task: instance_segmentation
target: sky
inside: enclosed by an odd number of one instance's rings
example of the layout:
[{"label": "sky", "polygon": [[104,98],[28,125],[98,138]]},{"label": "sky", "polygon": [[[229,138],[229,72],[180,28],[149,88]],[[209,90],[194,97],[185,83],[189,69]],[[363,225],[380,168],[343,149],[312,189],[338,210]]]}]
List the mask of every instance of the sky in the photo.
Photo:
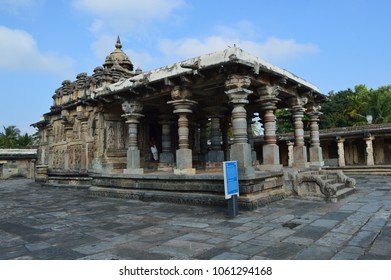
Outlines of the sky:
[{"label": "sky", "polygon": [[24,133],[34,134],[35,129],[29,125],[38,121],[43,114],[49,112],[53,103],[52,96],[64,80],[74,81],[79,73],[86,72],[91,76],[94,68],[103,64],[106,56],[114,50],[117,36],[121,39],[123,49],[133,63],[135,68],[140,67],[144,71],[152,70],[173,63],[223,49],[234,45],[262,59],[287,70],[317,86],[322,93],[337,92],[362,84],[374,89],[391,83],[391,0],[272,0],[115,0],[0,0],[0,133],[7,126],[14,125]]}]

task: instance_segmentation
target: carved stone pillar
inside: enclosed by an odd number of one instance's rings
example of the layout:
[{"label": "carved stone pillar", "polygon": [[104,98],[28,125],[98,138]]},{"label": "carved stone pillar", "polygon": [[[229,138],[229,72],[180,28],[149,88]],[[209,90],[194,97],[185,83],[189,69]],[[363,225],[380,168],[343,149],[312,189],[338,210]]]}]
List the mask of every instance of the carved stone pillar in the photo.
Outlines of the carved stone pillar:
[{"label": "carved stone pillar", "polygon": [[228,132],[229,128],[229,118],[228,116],[224,116],[223,121],[222,125],[221,123],[222,137],[223,148],[224,154],[224,158],[225,160],[229,160],[230,155],[229,134]]},{"label": "carved stone pillar", "polygon": [[195,168],[192,167],[192,151],[189,147],[189,124],[188,115],[192,113],[192,108],[197,102],[186,98],[191,97],[191,93],[189,89],[179,87],[175,87],[171,93],[172,101],[168,101],[167,104],[171,104],[174,108],[174,113],[179,115],[178,123],[179,148],[176,152],[176,169],[174,169],[174,173],[179,175],[184,174],[188,175],[195,174]]},{"label": "carved stone pillar", "polygon": [[303,104],[297,104],[292,107],[293,113],[293,121],[295,142],[294,151],[294,158],[293,167],[298,168],[304,168],[308,167],[307,156],[307,149],[304,142],[304,135],[303,122],[302,120],[304,116],[304,110],[305,110],[302,105]]},{"label": "carved stone pillar", "polygon": [[53,156],[54,151],[53,147],[54,141],[54,130],[53,125],[51,122],[48,126],[47,130],[48,136],[48,157],[47,161],[48,169],[52,169],[53,167],[53,162],[54,154]]},{"label": "carved stone pillar", "polygon": [[258,165],[257,160],[257,154],[254,148],[254,142],[253,129],[252,125],[256,122],[253,121],[254,116],[254,112],[248,108],[247,109],[247,125],[248,143],[250,144],[251,150],[251,157],[253,165]]},{"label": "carved stone pillar", "polygon": [[373,166],[374,164],[374,156],[373,143],[374,137],[370,135],[368,137],[364,138],[364,139],[366,143],[366,164],[369,166]]},{"label": "carved stone pillar", "polygon": [[212,162],[223,162],[224,160],[224,152],[222,149],[222,141],[221,120],[222,116],[221,114],[225,109],[224,107],[216,106],[212,106],[204,109],[209,113],[211,120],[211,149],[208,153],[207,157],[207,161]]},{"label": "carved stone pillar", "polygon": [[174,155],[172,151],[171,136],[171,127],[173,123],[172,119],[172,115],[164,114],[160,116],[160,123],[162,127],[162,151],[159,156],[160,161],[159,159],[158,170],[161,171],[170,171],[173,169],[174,161]]},{"label": "carved stone pillar", "polygon": [[293,142],[288,140],[286,143],[288,148],[288,167],[292,167],[293,166],[294,158],[293,159],[294,155],[293,149],[294,144]]},{"label": "carved stone pillar", "polygon": [[319,112],[320,106],[312,106],[311,111],[307,114],[309,115],[310,129],[310,138],[311,144],[309,152],[310,152],[310,165],[315,166],[323,166],[324,164],[322,152],[322,149],[320,145],[319,132],[319,128],[318,124],[319,120],[319,116],[323,113]]},{"label": "carved stone pillar", "polygon": [[258,101],[261,105],[261,109],[263,116],[262,118],[264,130],[264,140],[265,142],[263,146],[263,164],[258,167],[262,170],[278,171],[283,169],[280,163],[280,157],[279,148],[277,144],[276,131],[276,115],[275,117],[276,104],[281,100],[277,98],[278,94],[278,86],[266,86],[258,89],[258,93],[261,95]]},{"label": "carved stone pillar", "polygon": [[127,162],[127,168],[123,172],[127,174],[143,174],[144,172],[143,168],[140,168],[140,151],[138,147],[138,129],[139,119],[144,115],[140,114],[143,108],[142,104],[134,99],[129,101],[125,101],[122,105],[122,109],[126,113],[121,116],[126,118],[126,123],[128,126],[128,139]]},{"label": "carved stone pillar", "polygon": [[247,96],[253,92],[247,88],[250,84],[250,78],[246,76],[230,75],[225,84],[227,91],[225,92],[228,96],[233,108],[231,116],[231,120],[233,133],[233,143],[230,150],[230,160],[237,161],[238,171],[239,175],[250,175],[254,173],[254,169],[252,165],[251,154],[251,147],[248,142],[247,129],[247,115],[246,110],[244,107],[248,102]]},{"label": "carved stone pillar", "polygon": [[87,112],[85,112],[85,108],[81,106],[78,106],[77,111],[77,118],[80,122],[81,127],[80,132],[81,148],[80,169],[83,173],[87,171],[88,161],[88,145],[87,141],[88,133],[88,119]]},{"label": "carved stone pillar", "polygon": [[72,141],[73,135],[73,124],[69,122],[70,123],[66,122],[68,123],[64,123],[64,128],[66,140],[68,144],[66,151],[65,149],[64,160],[64,170],[69,171],[70,169],[71,162],[69,162],[70,147],[69,143]]},{"label": "carved stone pillar", "polygon": [[207,161],[208,144],[207,141],[208,140],[207,133],[207,119],[202,119],[200,122],[200,161],[204,163]]},{"label": "carved stone pillar", "polygon": [[346,166],[345,165],[345,160],[344,143],[345,139],[341,137],[339,137],[337,138],[338,154],[338,163],[340,167]]}]

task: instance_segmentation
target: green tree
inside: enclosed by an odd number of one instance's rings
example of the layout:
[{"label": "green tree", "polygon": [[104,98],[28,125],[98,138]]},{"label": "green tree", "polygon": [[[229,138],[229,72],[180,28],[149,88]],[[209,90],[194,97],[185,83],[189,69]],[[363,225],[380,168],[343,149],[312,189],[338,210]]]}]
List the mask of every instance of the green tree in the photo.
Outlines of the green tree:
[{"label": "green tree", "polygon": [[20,130],[15,126],[11,126],[5,127],[4,125],[3,128],[4,132],[1,132],[0,135],[0,148],[17,148],[18,146],[18,139],[20,134]]},{"label": "green tree", "polygon": [[354,122],[352,120],[350,116],[346,113],[346,109],[349,105],[351,101],[350,101],[355,92],[350,89],[345,90],[336,93],[332,92],[329,93],[325,102],[321,104],[323,114],[321,117],[320,128],[330,128],[337,127],[352,126]]},{"label": "green tree", "polygon": [[373,123],[382,123],[391,121],[391,85],[379,87],[377,90],[369,89],[364,85],[357,85],[353,90],[349,89],[335,93],[333,92],[328,94],[327,101],[322,104],[322,110],[323,114],[321,118],[320,128],[325,128],[342,127],[349,126],[362,125],[367,123],[367,115],[372,115],[373,119]]},{"label": "green tree", "polygon": [[285,108],[283,109],[277,109],[275,113],[276,119],[276,132],[279,133],[284,133],[291,132],[293,131],[292,114],[291,110]]},{"label": "green tree", "polygon": [[19,134],[21,133],[19,129],[12,125],[7,127],[3,126],[3,132],[0,132],[0,148],[7,148],[11,149],[18,148],[27,148],[38,143],[38,134],[37,132],[30,136],[27,132],[23,135]]},{"label": "green tree", "polygon": [[26,133],[24,135],[20,135],[17,140],[17,147],[20,148],[26,148],[34,144],[35,140],[33,135],[30,135]]},{"label": "green tree", "polygon": [[373,119],[373,123],[383,123],[391,121],[391,85],[381,87],[376,90],[371,90],[368,95],[367,108],[367,114],[372,115]]}]

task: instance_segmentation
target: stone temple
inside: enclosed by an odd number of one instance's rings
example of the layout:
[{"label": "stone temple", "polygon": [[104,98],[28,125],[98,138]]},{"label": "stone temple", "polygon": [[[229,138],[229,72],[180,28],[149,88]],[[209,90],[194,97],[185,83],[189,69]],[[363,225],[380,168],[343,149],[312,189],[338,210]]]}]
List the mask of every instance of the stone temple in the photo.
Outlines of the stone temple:
[{"label": "stone temple", "polygon": [[[119,37],[114,51],[107,56],[103,65],[94,69],[91,76],[80,72],[75,81],[65,80],[53,96],[53,105],[40,121],[33,124],[40,132],[36,180],[49,185],[69,185],[86,187],[93,195],[117,196],[152,201],[162,201],[206,205],[225,205],[222,165],[224,161],[237,161],[240,189],[239,208],[251,210],[292,193],[315,198],[334,200],[341,194],[341,188],[353,189],[354,183],[341,173],[331,174],[323,170],[322,150],[320,146],[318,125],[320,104],[325,98],[314,85],[287,71],[270,64],[235,46],[218,52],[203,55],[147,72],[135,68],[123,50]],[[276,108],[287,108],[293,111],[294,141],[292,148],[292,167],[288,173],[280,162],[280,152],[277,144],[275,112]],[[262,122],[264,138],[262,149],[256,153],[253,146],[252,125],[254,116],[259,116]],[[306,113],[310,121],[310,147],[306,147],[304,140],[303,118]]]}]

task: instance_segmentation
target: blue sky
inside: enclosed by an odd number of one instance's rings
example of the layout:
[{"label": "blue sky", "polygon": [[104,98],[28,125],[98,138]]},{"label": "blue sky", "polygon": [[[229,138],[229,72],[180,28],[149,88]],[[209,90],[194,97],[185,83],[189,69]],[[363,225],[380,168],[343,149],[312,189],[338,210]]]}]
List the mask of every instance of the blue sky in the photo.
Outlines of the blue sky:
[{"label": "blue sky", "polygon": [[223,49],[233,44],[269,62],[287,70],[316,85],[323,94],[352,88],[358,84],[365,84],[370,88],[391,84],[391,0],[244,0],[239,1],[183,0],[67,0],[0,0],[0,132],[3,126],[16,125],[24,134],[36,131],[29,124],[38,121],[41,115],[49,111],[54,91],[61,86],[62,81],[68,79],[73,81],[78,73],[85,72],[91,75],[95,67],[103,64],[106,55],[113,51],[117,35],[121,38],[123,48],[135,66],[147,71],[188,58]]}]

